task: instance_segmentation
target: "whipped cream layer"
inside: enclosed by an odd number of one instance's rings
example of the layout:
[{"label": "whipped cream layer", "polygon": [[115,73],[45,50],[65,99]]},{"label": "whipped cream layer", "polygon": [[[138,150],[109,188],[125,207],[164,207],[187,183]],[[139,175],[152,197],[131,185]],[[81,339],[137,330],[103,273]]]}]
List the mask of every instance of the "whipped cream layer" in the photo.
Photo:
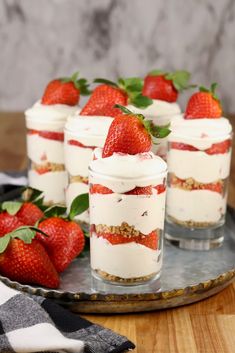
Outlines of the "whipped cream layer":
[{"label": "whipped cream layer", "polygon": [[92,184],[100,184],[109,188],[116,193],[123,193],[132,190],[136,187],[140,187],[152,185],[154,186],[162,184],[167,172],[167,164],[159,157],[150,152],[133,155],[119,153],[115,153],[111,156],[106,158],[101,158],[102,151],[99,149],[94,152],[96,160],[91,161],[89,168],[90,169],[89,178],[89,182]]},{"label": "whipped cream layer", "polygon": [[106,240],[101,237],[97,237],[95,233],[93,233],[90,239],[91,255],[91,268],[94,270],[100,270],[112,275],[127,279],[148,276],[148,275],[160,272],[162,264],[161,250],[154,250],[140,244],[134,242],[123,244],[112,245]]},{"label": "whipped cream layer", "polygon": [[29,170],[28,174],[29,182],[29,186],[30,186],[39,190],[43,191],[44,195],[44,202],[46,203],[50,202],[57,203],[65,203],[65,196],[64,191],[67,184],[67,172],[63,171],[53,172],[48,172],[43,174],[39,174],[35,171],[33,170]]},{"label": "whipped cream layer", "polygon": [[193,146],[198,149],[203,150],[210,148],[212,144],[216,143],[221,142],[231,137],[232,127],[227,118],[223,118],[213,119],[185,119],[181,116],[176,118],[172,121],[171,128],[172,131],[168,138],[169,141],[178,142],[184,143]]},{"label": "whipped cream layer", "polygon": [[[69,210],[73,200],[79,195],[84,193],[88,193],[89,189],[87,184],[80,182],[73,182],[68,185],[65,191],[66,206],[69,212]],[[76,220],[79,220],[83,222],[89,223],[89,215],[88,211],[86,211],[75,217]]]},{"label": "whipped cream layer", "polygon": [[51,105],[47,105],[41,104],[41,101],[37,101],[33,106],[25,111],[26,123],[27,128],[31,129],[51,131],[63,131],[64,125],[68,117],[81,109],[77,106],[72,106],[59,104]]},{"label": "whipped cream layer", "polygon": [[[129,105],[126,107],[134,113],[138,114],[142,114],[147,118],[151,119],[156,118],[161,118],[162,116],[162,123],[164,126],[164,120],[168,121],[169,122],[171,114],[172,115],[176,115],[181,113],[181,110],[178,104],[179,103],[172,103],[160,100],[153,99],[153,103],[147,107],[145,108],[138,108],[132,105]],[[159,119],[159,124],[161,124],[161,119]],[[163,118],[165,115],[166,119]]]},{"label": "whipped cream layer", "polygon": [[193,178],[198,182],[205,183],[209,183],[214,182],[221,179],[226,179],[229,175],[230,171],[231,151],[223,154],[218,154],[210,155],[200,151],[187,151],[174,149],[172,148],[168,153],[167,162],[168,160],[168,171],[173,173],[179,178],[184,180],[188,178]]},{"label": "whipped cream layer", "polygon": [[[101,117],[89,116],[84,117],[77,115],[74,117],[69,119],[65,127],[65,162],[66,168],[70,174],[75,176],[80,175],[84,177],[88,177],[88,165],[92,158],[93,148],[96,147],[103,147],[110,126],[114,118],[99,116]],[[80,146],[72,145],[68,141],[73,140],[80,142],[84,147]]]},{"label": "whipped cream layer", "polygon": [[176,188],[169,188],[167,192],[167,214],[175,218],[180,221],[208,222],[217,223],[226,212],[226,197],[224,197],[219,193],[208,190],[197,190],[189,191]]},{"label": "whipped cream layer", "polygon": [[105,195],[101,194],[90,194],[90,215],[91,223],[96,225],[103,224],[109,226],[120,226],[124,222],[131,226],[135,226],[135,229],[146,235],[157,229],[163,229],[164,225],[165,203],[165,192],[158,195],[123,195],[114,193]]},{"label": "whipped cream layer", "polygon": [[62,141],[58,141],[45,138],[42,137],[37,134],[27,134],[27,154],[29,159],[34,162],[38,164],[42,164],[48,162],[60,164],[64,164],[64,145]]}]

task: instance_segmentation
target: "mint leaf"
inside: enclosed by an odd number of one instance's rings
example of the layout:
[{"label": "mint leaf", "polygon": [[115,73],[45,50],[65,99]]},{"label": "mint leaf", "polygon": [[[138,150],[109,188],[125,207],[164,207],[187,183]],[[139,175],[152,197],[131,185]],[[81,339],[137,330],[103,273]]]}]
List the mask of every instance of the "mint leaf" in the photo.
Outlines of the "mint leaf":
[{"label": "mint leaf", "polygon": [[101,83],[116,87],[118,87],[118,86],[115,82],[105,79],[101,78],[97,78],[92,81],[95,83]]},{"label": "mint leaf", "polygon": [[44,212],[45,217],[49,218],[50,217],[57,217],[65,214],[67,209],[66,207],[57,205],[53,205],[53,206],[48,207]]},{"label": "mint leaf", "polygon": [[88,209],[89,207],[89,194],[87,193],[83,193],[85,194],[78,195],[73,201],[71,205],[70,211],[68,216],[70,220],[73,220],[75,216],[76,216],[82,213]]},{"label": "mint leaf", "polygon": [[156,69],[151,71],[147,74],[150,76],[157,76],[164,75],[167,73],[160,69]]},{"label": "mint leaf", "polygon": [[4,203],[3,201],[1,208],[3,209],[1,210],[5,210],[11,215],[15,215],[20,209],[22,205],[22,202],[12,201],[5,201]]},{"label": "mint leaf", "polygon": [[145,108],[152,104],[153,103],[152,99],[148,98],[149,97],[144,96],[141,94],[135,94],[131,96],[129,100],[130,100],[130,103],[136,107],[141,108]]}]

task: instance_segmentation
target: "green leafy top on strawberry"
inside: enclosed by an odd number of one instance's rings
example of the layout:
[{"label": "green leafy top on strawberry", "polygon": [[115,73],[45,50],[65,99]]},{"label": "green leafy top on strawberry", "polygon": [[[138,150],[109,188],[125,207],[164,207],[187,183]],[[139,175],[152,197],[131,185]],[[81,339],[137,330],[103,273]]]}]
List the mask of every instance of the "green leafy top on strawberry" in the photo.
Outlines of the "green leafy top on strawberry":
[{"label": "green leafy top on strawberry", "polygon": [[199,86],[199,91],[202,92],[206,92],[211,94],[211,96],[221,104],[221,103],[218,96],[215,92],[215,91],[218,86],[219,85],[215,82],[213,83],[212,83],[210,88],[209,89],[203,86]]},{"label": "green leafy top on strawberry", "polygon": [[142,123],[147,131],[151,137],[152,138],[164,138],[168,136],[170,134],[171,130],[169,129],[170,125],[171,124],[169,124],[162,126],[158,126],[154,124],[152,120],[149,120],[145,119],[144,115],[140,114],[135,114],[132,112],[127,108],[120,105],[114,105],[118,108],[124,113],[128,115],[132,115],[137,117]]},{"label": "green leafy top on strawberry", "polygon": [[215,119],[222,117],[222,108],[221,103],[218,97],[215,93],[215,90],[217,86],[217,83],[212,83],[210,89],[203,87],[199,87],[199,91],[194,93],[190,98],[186,107],[184,118],[187,119],[204,119],[202,118]]},{"label": "green leafy top on strawberry", "polygon": [[189,72],[184,70],[179,70],[172,72],[168,72],[161,70],[153,70],[148,73],[149,76],[164,76],[166,80],[171,80],[175,89],[180,92],[181,92],[186,89],[193,87],[195,87],[195,85],[189,85],[188,82],[191,76]]},{"label": "green leafy top on strawberry", "polygon": [[142,95],[143,81],[141,78],[134,77],[132,78],[119,78],[117,82],[117,83],[112,81],[100,78],[95,79],[94,82],[97,83],[101,83],[109,85],[120,89],[126,93],[128,97],[128,103],[129,103],[139,108],[145,108],[152,104],[152,99],[149,98]]},{"label": "green leafy top on strawberry", "polygon": [[30,226],[22,226],[18,228],[9,233],[6,234],[2,237],[0,237],[0,254],[4,252],[8,246],[11,240],[17,238],[23,241],[27,244],[31,244],[33,239],[35,238],[37,231],[45,236],[47,236],[47,234],[40,229],[36,227]]},{"label": "green leafy top on strawberry", "polygon": [[82,78],[78,79],[79,73],[77,70],[71,77],[66,77],[60,78],[60,81],[63,83],[73,82],[75,87],[79,90],[81,95],[90,95],[91,91],[89,89],[89,85],[86,79],[84,78]]}]

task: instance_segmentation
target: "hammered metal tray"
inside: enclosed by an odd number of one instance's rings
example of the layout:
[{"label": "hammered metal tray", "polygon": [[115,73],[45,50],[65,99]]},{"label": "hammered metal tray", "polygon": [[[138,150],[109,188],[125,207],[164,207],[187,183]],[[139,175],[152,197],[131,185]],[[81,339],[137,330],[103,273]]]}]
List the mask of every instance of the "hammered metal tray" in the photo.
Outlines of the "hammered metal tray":
[{"label": "hammered metal tray", "polygon": [[208,252],[202,251],[186,251],[175,247],[169,244],[165,244],[162,276],[160,281],[154,282],[148,285],[134,286],[132,287],[103,284],[99,281],[93,279],[90,274],[89,257],[89,252],[85,253],[82,257],[77,258],[61,276],[61,287],[57,290],[50,290],[41,287],[25,285],[11,281],[4,277],[0,277],[0,279],[10,287],[32,294],[41,296],[51,298],[64,305],[69,307],[72,311],[84,313],[115,313],[149,311],[179,306],[192,303],[204,299],[217,293],[223,289],[231,283],[235,277],[235,212],[232,208],[228,207],[228,211],[226,223],[224,228],[225,234],[225,240],[223,246]]}]

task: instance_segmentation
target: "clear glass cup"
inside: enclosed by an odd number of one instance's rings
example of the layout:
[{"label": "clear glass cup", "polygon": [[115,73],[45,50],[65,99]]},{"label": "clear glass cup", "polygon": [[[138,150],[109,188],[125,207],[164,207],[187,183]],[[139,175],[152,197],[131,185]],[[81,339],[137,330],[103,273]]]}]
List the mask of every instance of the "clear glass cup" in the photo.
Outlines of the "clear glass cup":
[{"label": "clear glass cup", "polygon": [[220,246],[224,238],[224,230],[223,226],[225,222],[228,188],[228,181],[230,169],[232,138],[232,133],[221,136],[213,137],[204,135],[201,139],[196,138],[192,138],[187,134],[179,136],[173,133],[168,144],[168,156],[167,160],[169,173],[168,178],[166,217],[167,221],[165,235],[166,239],[181,248],[196,250],[208,250]]},{"label": "clear glass cup", "polygon": [[[159,278],[161,273],[163,252],[163,236],[165,205],[165,197],[166,193],[165,189],[167,170],[166,163],[159,157],[155,157],[157,163],[161,163],[162,169],[158,174],[150,175],[137,179],[134,175],[130,178],[125,175],[125,170],[123,170],[123,177],[116,177],[98,173],[95,169],[95,164],[90,165],[89,175],[90,213],[90,245],[91,265],[93,277],[106,283],[118,285],[129,285],[144,284]],[[145,194],[131,194],[136,187],[145,187],[149,191]],[[100,194],[100,186],[103,190]]]},{"label": "clear glass cup", "polygon": [[44,195],[44,203],[48,205],[57,204],[65,204],[65,197],[64,193],[67,182],[67,173],[65,169],[64,158],[64,132],[63,132],[65,120],[56,120],[51,119],[47,122],[46,119],[36,119],[26,114],[27,140],[27,154],[29,161],[28,178],[29,182],[29,186],[43,191]]},{"label": "clear glass cup", "polygon": [[[68,172],[68,181],[65,189],[66,207],[69,209],[73,200],[79,195],[84,193],[88,193],[89,190],[88,185],[88,169],[89,163],[92,159],[93,152],[96,147],[103,147],[108,131],[110,125],[113,119],[109,117],[103,117],[87,116],[83,117],[78,115],[77,116],[71,117],[66,124],[65,129],[65,142],[64,146],[65,162],[66,171]],[[89,209],[76,217],[76,219],[88,225],[89,221]]]}]

